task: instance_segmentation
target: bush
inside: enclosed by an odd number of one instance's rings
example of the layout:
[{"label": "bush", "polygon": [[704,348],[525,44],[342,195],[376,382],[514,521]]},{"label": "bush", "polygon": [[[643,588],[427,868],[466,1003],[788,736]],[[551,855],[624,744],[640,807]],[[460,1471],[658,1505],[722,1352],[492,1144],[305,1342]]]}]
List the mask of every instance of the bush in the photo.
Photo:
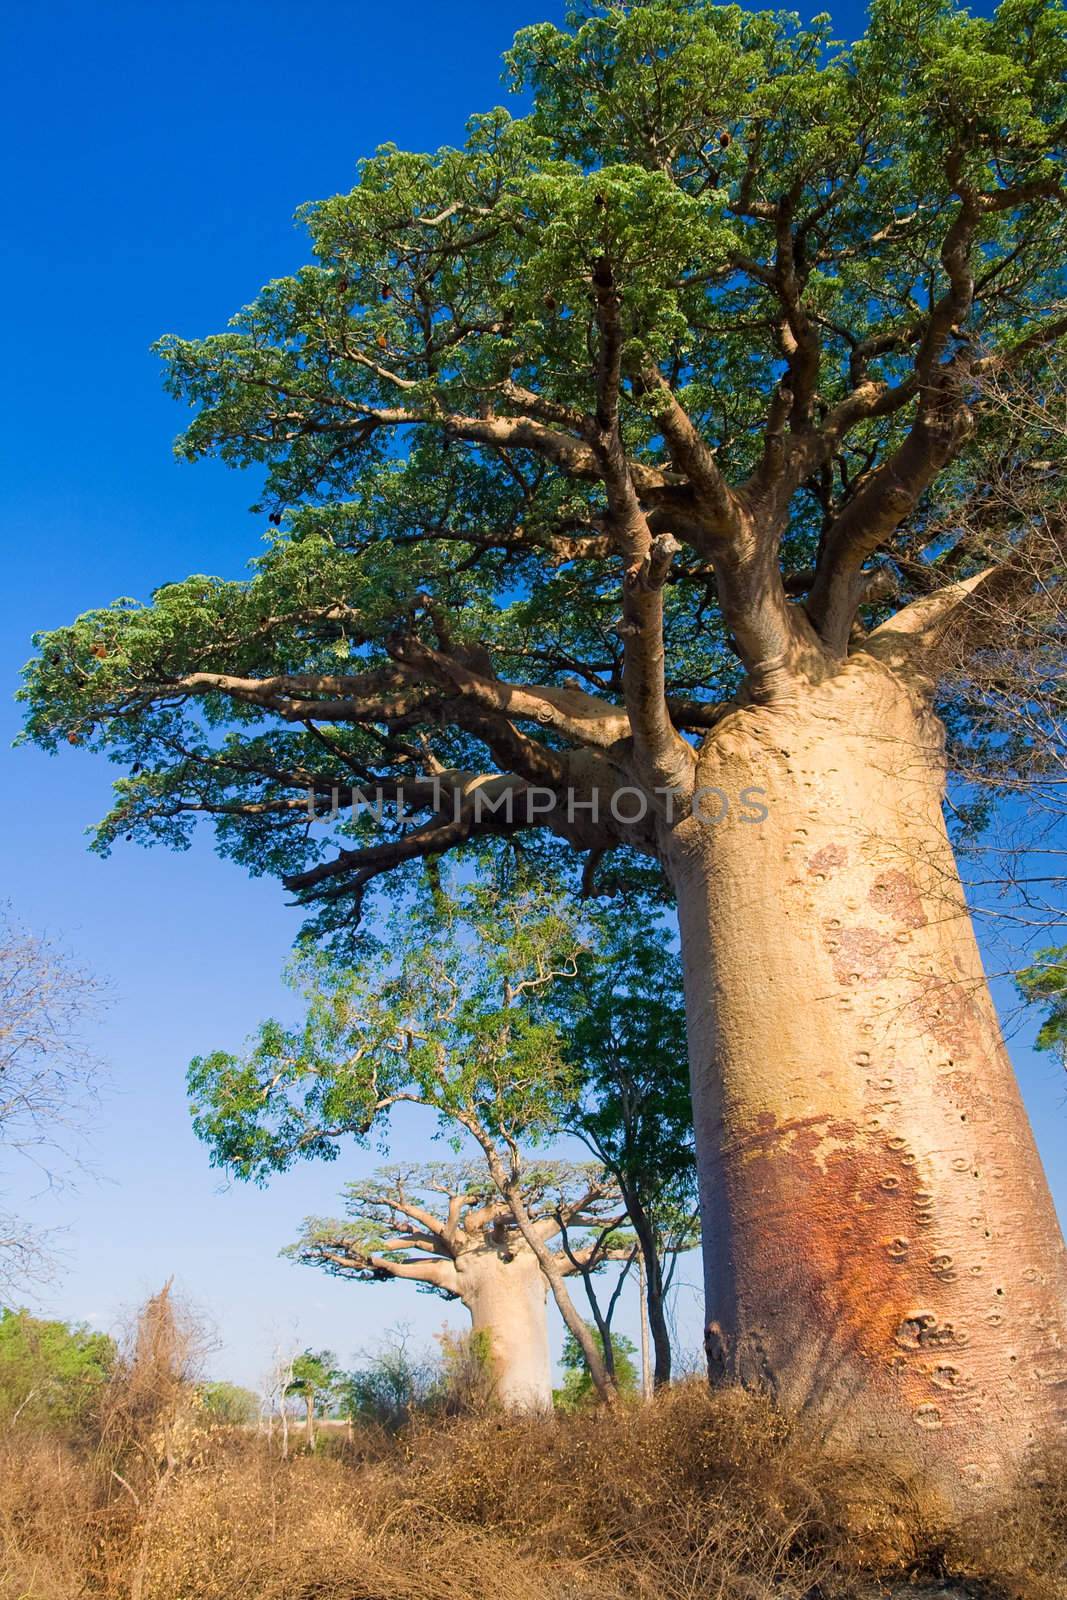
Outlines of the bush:
[{"label": "bush", "polygon": [[94,1414],[116,1362],[116,1345],[107,1335],[91,1331],[86,1326],[36,1319],[25,1310],[0,1312],[0,1424],[65,1431],[87,1426]]},{"label": "bush", "polygon": [[413,1355],[406,1330],[399,1328],[391,1332],[376,1351],[369,1355],[364,1366],[343,1376],[340,1386],[339,1413],[356,1423],[377,1426],[393,1434],[407,1424],[419,1410],[428,1408],[440,1389],[440,1373],[433,1361]]},{"label": "bush", "polygon": [[251,1390],[226,1381],[206,1381],[197,1386],[197,1398],[200,1408],[211,1422],[225,1426],[247,1426],[253,1424],[259,1415],[260,1405],[259,1397]]},{"label": "bush", "polygon": [[492,1361],[491,1337],[484,1331],[454,1331],[446,1325],[435,1337],[440,1347],[437,1392],[431,1396],[430,1407],[436,1406],[451,1415],[471,1415],[483,1412],[495,1404],[495,1379]]},{"label": "bush", "polygon": [[881,1594],[982,1596],[984,1600],[1061,1600],[1067,1589],[1067,1462],[1049,1463],[1042,1482],[965,1528],[946,1532],[920,1488],[877,1463],[830,1455],[763,1399],[735,1391],[713,1393],[694,1381],[660,1393],[652,1403],[545,1418],[418,1416],[391,1437],[372,1429],[377,1448],[369,1455],[356,1428],[354,1445],[329,1456],[296,1455],[284,1462],[263,1438],[219,1431],[168,1476],[157,1495],[134,1497],[117,1484],[102,1454],[39,1442],[19,1431],[0,1441],[0,1600],[67,1600],[76,1593],[100,1600],[297,1600],[856,1600]]},{"label": "bush", "polygon": [[[589,1403],[596,1403],[598,1399],[587,1364],[576,1338],[568,1331],[565,1337],[561,1362],[565,1380],[561,1389],[554,1391],[554,1402],[558,1408],[567,1411]],[[619,1394],[624,1397],[637,1395],[638,1390],[638,1372],[633,1357],[637,1354],[635,1345],[625,1334],[613,1333],[611,1339],[614,1361],[614,1381]],[[604,1341],[600,1331],[591,1324],[586,1325],[603,1359],[604,1353]]]}]

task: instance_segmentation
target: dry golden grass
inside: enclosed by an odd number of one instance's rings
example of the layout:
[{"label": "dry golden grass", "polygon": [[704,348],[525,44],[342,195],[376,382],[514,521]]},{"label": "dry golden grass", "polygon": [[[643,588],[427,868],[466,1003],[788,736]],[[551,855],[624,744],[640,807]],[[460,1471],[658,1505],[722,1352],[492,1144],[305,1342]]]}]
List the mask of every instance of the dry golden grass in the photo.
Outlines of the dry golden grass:
[{"label": "dry golden grass", "polygon": [[967,1592],[997,1600],[1062,1600],[1067,1591],[1067,1467],[1049,1471],[1046,1483],[945,1544],[917,1488],[864,1464],[834,1459],[807,1444],[799,1430],[755,1397],[688,1384],[613,1417],[594,1412],[544,1421],[480,1417],[420,1422],[393,1440],[377,1435],[317,1457],[283,1461],[258,1438],[219,1433],[169,1464],[145,1461],[114,1478],[114,1460],[11,1434],[0,1446],[0,1600],[139,1600],[462,1600],[851,1600],[888,1594],[914,1580],[952,1578]]}]

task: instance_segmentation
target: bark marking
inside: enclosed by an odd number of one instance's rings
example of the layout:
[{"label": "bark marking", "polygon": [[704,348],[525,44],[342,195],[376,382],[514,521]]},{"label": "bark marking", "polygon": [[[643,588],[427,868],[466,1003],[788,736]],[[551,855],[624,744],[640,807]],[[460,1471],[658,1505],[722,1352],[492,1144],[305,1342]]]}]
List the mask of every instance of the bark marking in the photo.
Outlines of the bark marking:
[{"label": "bark marking", "polygon": [[827,844],[810,857],[807,869],[810,876],[824,878],[848,863],[848,853],[846,848],[837,844]]},{"label": "bark marking", "polygon": [[[848,1350],[866,1366],[874,1387],[892,1395],[920,1432],[970,1426],[992,1399],[979,1380],[956,1364],[971,1343],[968,1333],[948,1312],[960,1267],[945,1250],[923,1250],[912,1229],[936,1226],[934,1193],[923,1185],[915,1153],[901,1146],[901,1136],[874,1137],[856,1125],[825,1116],[777,1121],[765,1112],[722,1153],[747,1169],[742,1187],[749,1196],[735,1246],[757,1260],[759,1276],[777,1286],[769,1320],[742,1319],[734,1340],[712,1339],[717,1374],[776,1391],[790,1360],[788,1327],[809,1351],[807,1398],[793,1390],[790,1403],[813,1404]],[[882,1242],[882,1250],[870,1250],[871,1234]]]},{"label": "bark marking", "polygon": [[918,889],[913,879],[905,871],[891,870],[880,874],[870,889],[868,897],[870,904],[909,929],[918,929],[927,923]]},{"label": "bark marking", "polygon": [[831,956],[835,977],[839,984],[846,986],[862,980],[877,981],[888,975],[894,954],[894,939],[869,927],[839,928],[824,922],[824,943]]},{"label": "bark marking", "polygon": [[950,982],[931,976],[921,982],[911,1006],[920,1026],[940,1043],[959,1054],[967,1055],[969,1046],[981,1041],[984,1031],[981,1013],[963,984]]}]

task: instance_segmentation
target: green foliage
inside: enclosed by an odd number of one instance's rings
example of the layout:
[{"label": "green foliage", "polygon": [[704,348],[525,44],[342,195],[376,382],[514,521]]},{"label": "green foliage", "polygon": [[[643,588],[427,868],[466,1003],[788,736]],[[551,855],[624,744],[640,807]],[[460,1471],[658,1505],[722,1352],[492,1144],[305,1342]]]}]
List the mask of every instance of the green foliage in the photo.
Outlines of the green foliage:
[{"label": "green foliage", "polygon": [[[457,771],[512,770],[514,730],[487,738],[483,715],[457,703],[453,684],[422,679],[398,665],[399,635],[499,675],[557,690],[570,675],[610,704],[621,696],[617,561],[597,541],[605,504],[572,414],[596,412],[600,346],[591,286],[598,262],[610,261],[621,308],[621,429],[635,474],[665,465],[657,390],[639,376],[653,362],[735,484],[763,457],[770,409],[790,367],[775,207],[787,204],[807,326],[819,329],[818,386],[796,428],[815,424],[861,382],[897,395],[863,418],[795,495],[781,549],[783,572],[802,570],[818,556],[827,522],[896,449],[912,424],[919,363],[970,348],[1024,351],[1063,298],[1062,191],[1067,25],[1056,0],[1006,0],[987,18],[940,0],[874,0],[865,37],[850,46],[834,41],[829,20],[690,0],[578,7],[564,25],[523,29],[507,59],[513,85],[533,97],[528,117],[496,109],[471,119],[465,144],[425,154],[384,146],[361,164],[353,191],[304,207],[312,260],[296,274],[267,283],[221,332],[200,340],[168,335],[159,345],[169,389],[194,412],[176,451],[262,469],[270,540],[245,582],[198,575],[161,586],[148,604],[125,598],[39,636],[23,687],[28,737],[50,751],[66,743],[103,752],[123,770],[95,843],[104,853],[121,837],[185,848],[196,818],[213,819],[220,851],[254,872],[279,874],[316,913],[315,930],[345,937],[373,872],[393,870],[398,896],[408,891],[412,850],[397,819],[340,823],[334,841],[382,847],[373,864],[340,857],[336,872],[311,881],[300,877],[327,858],[326,836],[308,828],[301,791],[382,780],[390,792],[417,771]],[[665,598],[666,693],[701,702],[732,694],[741,674],[702,559],[680,563]],[[983,195],[970,247],[979,287],[958,323],[925,337],[946,290],[946,238],[966,193]],[[949,480],[972,470],[998,421],[975,397],[976,428]],[[561,749],[553,729],[519,715],[530,748]],[[521,422],[501,447],[491,433],[497,419]],[[428,823],[436,814],[423,789],[415,809]]]},{"label": "green foliage", "polygon": [[197,1395],[200,1408],[212,1421],[225,1426],[242,1426],[254,1423],[259,1413],[260,1404],[258,1396],[251,1390],[227,1381],[208,1381],[197,1385]]},{"label": "green foliage", "polygon": [[0,1310],[0,1420],[7,1427],[17,1420],[22,1425],[63,1429],[88,1425],[103,1391],[116,1365],[117,1351],[113,1339],[86,1327],[32,1317],[26,1310]]},{"label": "green foliage", "polygon": [[[284,1256],[343,1278],[382,1283],[399,1274],[417,1282],[418,1290],[450,1301],[458,1297],[454,1281],[440,1281],[435,1274],[434,1230],[451,1220],[464,1234],[483,1240],[489,1223],[514,1238],[515,1223],[483,1158],[464,1162],[437,1162],[381,1167],[371,1176],[344,1185],[344,1218],[306,1217],[298,1240],[281,1251]],[[524,1158],[508,1161],[508,1176],[518,1172],[519,1189],[526,1212],[534,1222],[572,1213],[572,1243],[586,1248],[619,1214],[619,1197],[614,1184],[598,1164]],[[603,1243],[610,1247],[624,1243],[621,1232],[604,1233]]]},{"label": "green foliage", "polygon": [[366,1360],[364,1365],[345,1375],[341,1387],[340,1414],[357,1423],[373,1424],[393,1433],[406,1424],[416,1412],[431,1406],[439,1391],[440,1375],[433,1363],[419,1358],[412,1353],[405,1330],[395,1330]]},{"label": "green foliage", "polygon": [[330,1416],[336,1409],[342,1394],[345,1376],[338,1366],[336,1355],[330,1350],[315,1351],[306,1348],[293,1362],[291,1378],[284,1391],[287,1395],[300,1397],[319,1416]]},{"label": "green foliage", "polygon": [[1032,964],[1018,975],[1017,982],[1020,992],[1026,1000],[1039,1004],[1044,1010],[1044,1020],[1036,1038],[1037,1048],[1057,1052],[1067,1065],[1067,946],[1038,951]]},{"label": "green foliage", "polygon": [[[568,1331],[565,1338],[561,1359],[564,1377],[563,1387],[555,1393],[555,1402],[558,1409],[573,1410],[596,1399],[596,1392],[586,1363],[576,1338]],[[638,1391],[639,1376],[635,1360],[636,1346],[625,1334],[612,1333],[611,1338],[614,1355],[615,1383],[621,1397],[634,1396]],[[591,1322],[586,1326],[603,1359],[604,1342],[600,1332]]]},{"label": "green foliage", "polygon": [[211,1160],[244,1178],[261,1180],[303,1158],[334,1159],[344,1138],[365,1142],[397,1103],[416,1102],[433,1108],[452,1139],[481,1127],[494,1138],[538,1144],[558,1123],[560,1105],[573,1094],[574,1071],[563,1060],[554,1023],[537,1015],[530,1000],[573,971],[583,937],[579,922],[564,902],[531,886],[506,894],[498,885],[444,887],[442,879],[431,873],[404,918],[395,922],[375,965],[356,970],[310,948],[303,949],[289,977],[306,1004],[305,1021],[295,1030],[268,1021],[243,1057],[220,1052],[193,1061],[188,1078],[195,1130],[211,1149]]},{"label": "green foliage", "polygon": [[559,1029],[565,1059],[572,1065],[578,1092],[565,1122],[587,1140],[594,1153],[649,1210],[692,1211],[695,1201],[695,1165],[681,964],[663,917],[632,899],[622,915],[616,910],[594,916],[590,951],[581,958],[575,981],[546,990],[544,1005]]}]

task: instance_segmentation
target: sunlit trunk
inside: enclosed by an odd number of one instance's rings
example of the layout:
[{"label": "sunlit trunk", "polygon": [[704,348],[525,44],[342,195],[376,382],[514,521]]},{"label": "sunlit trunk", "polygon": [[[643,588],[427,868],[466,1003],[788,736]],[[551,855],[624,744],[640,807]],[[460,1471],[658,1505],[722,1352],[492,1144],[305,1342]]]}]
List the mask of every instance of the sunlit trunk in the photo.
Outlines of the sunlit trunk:
[{"label": "sunlit trunk", "polygon": [[512,1411],[544,1411],[552,1407],[552,1383],[546,1300],[548,1286],[536,1260],[525,1249],[508,1258],[507,1253],[490,1250],[461,1258],[458,1263],[463,1301],[471,1315],[473,1333],[485,1335],[492,1369],[494,1398],[504,1409]]},{"label": "sunlit trunk", "polygon": [[642,1398],[647,1399],[651,1398],[653,1386],[650,1357],[647,1297],[647,1275],[643,1253],[639,1253],[638,1258],[639,1284],[639,1315],[641,1378],[641,1390]]},{"label": "sunlit trunk", "polygon": [[[1063,1241],[986,983],[942,816],[941,729],[920,698],[883,667],[861,656],[827,683],[732,712],[718,726],[702,757],[699,781],[727,796],[731,813],[717,825],[718,796],[675,830],[670,868],[678,900],[685,970],[707,1295],[707,1352],[713,1378],[766,1386],[840,1443],[879,1449],[922,1465],[958,1500],[1004,1484],[1038,1438],[1062,1424],[1067,1400],[1067,1276]],[[767,819],[745,822],[736,797],[753,784],[766,790]]]}]

